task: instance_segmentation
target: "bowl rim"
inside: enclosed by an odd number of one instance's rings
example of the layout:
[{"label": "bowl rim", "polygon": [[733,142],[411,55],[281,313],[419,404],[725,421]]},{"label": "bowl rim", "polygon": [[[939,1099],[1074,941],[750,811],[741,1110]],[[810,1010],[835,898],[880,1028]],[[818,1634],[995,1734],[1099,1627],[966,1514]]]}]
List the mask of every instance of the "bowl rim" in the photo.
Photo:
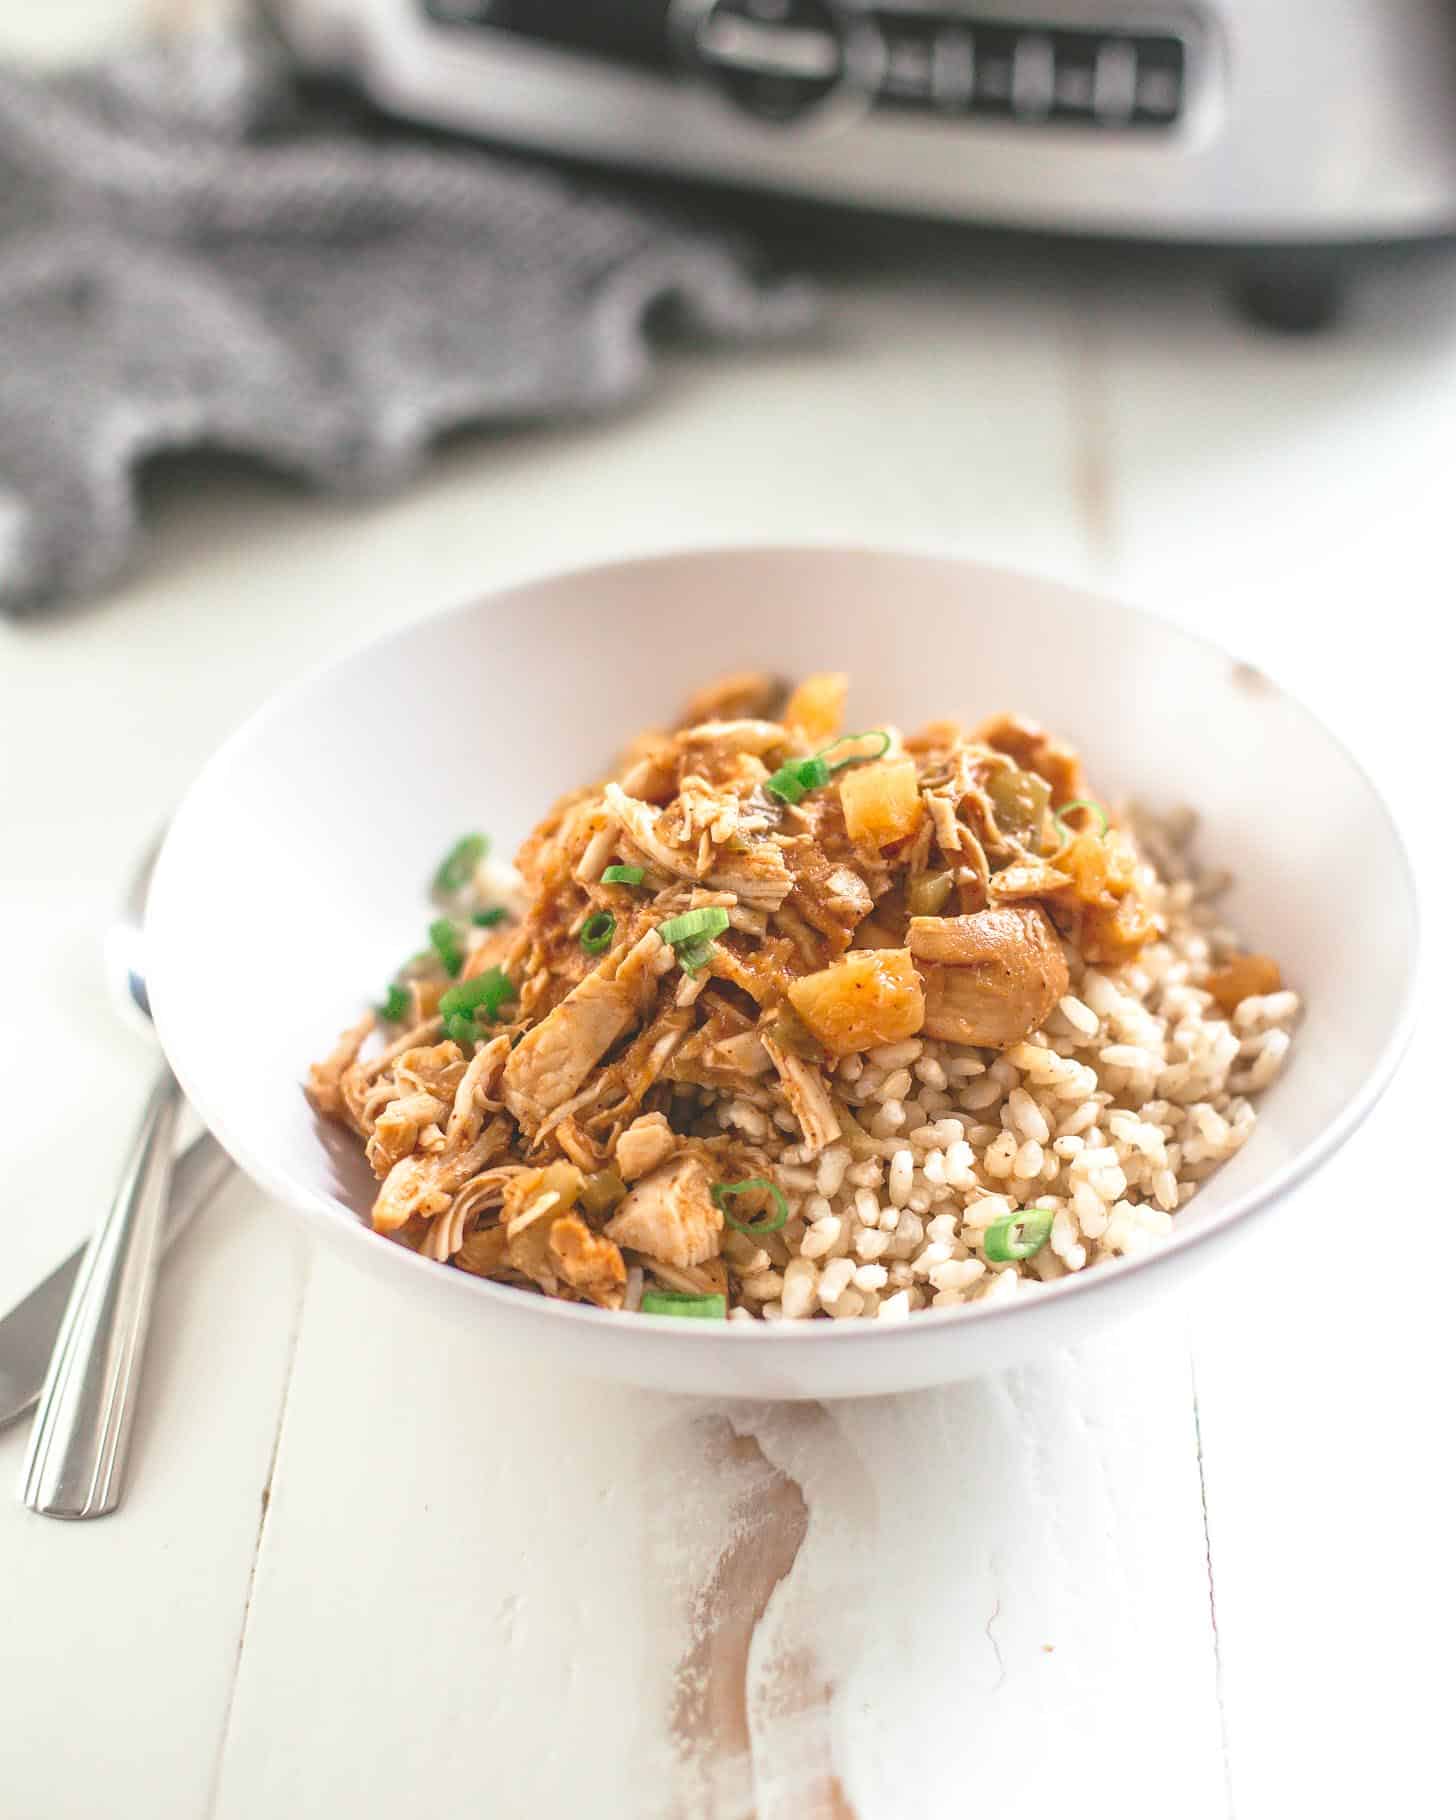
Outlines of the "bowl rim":
[{"label": "bowl rim", "polygon": [[[270,695],[222,740],[193,777],[168,826],[149,890],[146,919],[149,991],[164,1052],[195,1112],[243,1171],[261,1188],[335,1237],[367,1246],[367,1255],[381,1259],[383,1246],[417,1279],[529,1319],[531,1313],[589,1329],[693,1345],[838,1346],[870,1335],[919,1336],[953,1327],[976,1333],[1017,1316],[1144,1278],[1149,1282],[1278,1203],[1325,1164],[1366,1120],[1387,1089],[1413,1037],[1423,965],[1422,927],[1413,861],[1399,823],[1366,768],[1338,735],[1284,683],[1227,646],[1140,603],[1054,575],[980,559],[930,538],[900,543],[807,538],[790,544],[741,541],[655,549],[557,567],[524,570],[463,601],[399,623],[308,667]],[[783,562],[809,556],[950,564],[1019,585],[1071,595],[1087,606],[1142,622],[1159,636],[1183,641],[1210,656],[1255,670],[1313,730],[1335,748],[1367,790],[1396,854],[1412,958],[1400,986],[1390,1031],[1365,1081],[1325,1129],[1274,1172],[1187,1232],[1172,1231],[1158,1246],[1038,1285],[1034,1296],[920,1311],[903,1321],[802,1321],[698,1323],[639,1313],[624,1323],[619,1312],[532,1294],[443,1266],[376,1232],[341,1200],[306,1187],[233,1130],[224,1096],[211,1096],[186,1057],[176,1057],[169,1041],[166,972],[154,969],[153,905],[166,896],[185,824],[210,778],[328,676],[422,632],[497,607],[512,595],[549,586],[687,563]]]}]

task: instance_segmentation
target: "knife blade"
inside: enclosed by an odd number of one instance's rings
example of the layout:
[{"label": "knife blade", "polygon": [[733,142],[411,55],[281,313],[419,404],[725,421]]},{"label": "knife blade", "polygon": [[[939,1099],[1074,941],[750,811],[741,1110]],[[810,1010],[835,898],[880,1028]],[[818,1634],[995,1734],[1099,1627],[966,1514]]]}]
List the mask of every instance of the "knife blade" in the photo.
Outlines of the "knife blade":
[{"label": "knife blade", "polygon": [[[0,1429],[29,1411],[39,1396],[64,1311],[86,1246],[79,1245],[54,1271],[0,1319]],[[203,1132],[177,1157],[163,1238],[168,1246],[193,1216],[214,1197],[234,1168],[230,1156],[209,1132]]]}]

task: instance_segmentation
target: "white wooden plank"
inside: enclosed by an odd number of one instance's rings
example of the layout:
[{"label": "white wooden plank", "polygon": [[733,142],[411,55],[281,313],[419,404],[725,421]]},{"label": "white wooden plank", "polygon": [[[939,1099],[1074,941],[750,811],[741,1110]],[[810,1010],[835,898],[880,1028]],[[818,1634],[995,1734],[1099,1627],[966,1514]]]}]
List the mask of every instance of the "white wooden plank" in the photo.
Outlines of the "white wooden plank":
[{"label": "white wooden plank", "polygon": [[121,1511],[103,1520],[74,1525],[36,1517],[13,1498],[26,1440],[23,1424],[0,1436],[0,1808],[5,1817],[86,1820],[101,1812],[163,1820],[197,1820],[206,1810],[230,1694],[265,1488],[268,1481],[306,1256],[293,1229],[248,1186],[238,1182],[178,1243],[160,1286],[133,1448],[131,1486]]},{"label": "white wooden plank", "polygon": [[[1421,1169],[1445,1116],[1438,1048],[1454,999],[1434,927],[1427,1018],[1410,1060],[1368,1128],[1201,1298],[1196,1359],[1223,1688],[1239,1820],[1273,1820],[1293,1812],[1433,1811],[1439,1804],[1439,1700],[1456,1591],[1445,1534],[1450,1505],[1446,1399],[1453,1358],[1439,1225],[1448,1192]],[[1109,420],[1118,452],[1114,512],[1124,572],[1139,593],[1233,638],[1247,654],[1293,685],[1349,740],[1390,796],[1410,835],[1428,909],[1444,903],[1452,870],[1442,841],[1426,838],[1448,815],[1439,744],[1449,717],[1440,625],[1449,591],[1450,478],[1456,471],[1456,313],[1449,256],[1427,267],[1380,275],[1361,287],[1349,326],[1307,345],[1256,337],[1192,294],[1104,312]],[[1299,779],[1263,781],[1298,813]],[[1338,915],[1338,879],[1310,880]]]},{"label": "white wooden plank", "polygon": [[[768,1413],[753,1422],[770,1458],[798,1473],[809,1506],[809,1534],[798,1567],[771,1607],[757,1670],[770,1687],[775,1659],[816,1648],[834,1693],[834,1738],[845,1789],[860,1820],[960,1813],[972,1790],[977,1810],[1007,1816],[1087,1813],[1223,1815],[1225,1800],[1186,1351],[1181,1330],[1152,1322],[1019,1373],[911,1399]],[[794,1801],[763,1801],[761,1815],[794,1815]],[[1132,1729],[1134,1748],[1107,1749]]]},{"label": "white wooden plank", "polygon": [[[315,1264],[219,1787],[218,1820],[272,1811],[465,1812],[487,1787],[493,1816],[758,1816],[762,1820],[848,1812],[864,1820],[949,1812],[972,1783],[996,1814],[1043,1814],[1070,1800],[1135,1816],[1223,1814],[1222,1770],[1188,1371],[1182,1336],[1150,1329],[1011,1379],[909,1399],[817,1409],[723,1408],[569,1380],[541,1361],[503,1357],[487,1335],[441,1328],[430,1311],[323,1255]],[[774,1477],[765,1460],[794,1483],[807,1520],[783,1549]],[[715,1651],[702,1637],[768,1602],[763,1622]],[[703,1677],[711,1722],[695,1724],[680,1671]],[[736,1697],[747,1713],[743,1749],[723,1749],[723,1724]],[[1106,1752],[1135,1713],[1137,1750]],[[734,1452],[729,1429],[754,1440],[762,1454]]]},{"label": "white wooden plank", "polygon": [[640,1542],[640,1441],[661,1406],[610,1387],[565,1385],[527,1361],[503,1360],[330,1257],[316,1260],[214,1812],[222,1819],[271,1811],[383,1814],[468,1811],[488,1799],[493,1814],[629,1813],[638,1776],[655,1773],[649,1758],[636,1765],[623,1747],[643,1707],[666,1704],[668,1662],[647,1650],[635,1554]]}]

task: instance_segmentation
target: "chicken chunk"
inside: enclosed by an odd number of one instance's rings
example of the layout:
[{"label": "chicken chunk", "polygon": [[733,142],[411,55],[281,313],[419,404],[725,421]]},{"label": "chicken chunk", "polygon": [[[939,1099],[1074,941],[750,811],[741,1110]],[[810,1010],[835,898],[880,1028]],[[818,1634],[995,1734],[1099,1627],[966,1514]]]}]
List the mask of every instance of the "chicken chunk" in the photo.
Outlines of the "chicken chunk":
[{"label": "chicken chunk", "polygon": [[678,1141],[665,1116],[659,1112],[644,1115],[634,1120],[618,1139],[614,1158],[617,1170],[624,1182],[630,1183],[653,1170],[670,1155]]},{"label": "chicken chunk", "polygon": [[604,794],[620,820],[625,843],[647,861],[678,880],[734,893],[742,903],[770,911],[780,907],[793,884],[778,846],[761,840],[739,851],[717,853],[705,873],[699,875],[696,846],[691,850],[668,841],[659,827],[659,816],[648,804],[627,796],[616,783],[607,783]]},{"label": "chicken chunk", "polygon": [[431,1124],[443,1125],[449,1110],[443,1101],[427,1093],[406,1093],[390,1101],[376,1118],[373,1132],[366,1147],[366,1156],[377,1177],[384,1178],[397,1163],[416,1148],[421,1133]]},{"label": "chicken chunk", "polygon": [[806,838],[789,843],[780,850],[795,882],[789,903],[813,928],[830,940],[832,953],[847,948],[856,928],[874,909],[869,889],[860,875],[848,865],[833,862],[818,844]]},{"label": "chicken chunk", "polygon": [[626,1267],[619,1247],[609,1239],[593,1233],[579,1214],[571,1213],[553,1221],[549,1230],[548,1253],[562,1281],[579,1296],[601,1307],[615,1309],[621,1307],[626,1283]]},{"label": "chicken chunk", "polygon": [[506,1184],[503,1196],[501,1223],[506,1233],[508,1265],[531,1280],[548,1295],[558,1296],[563,1294],[551,1241],[553,1226],[570,1213],[584,1182],[579,1170],[569,1163],[558,1162],[543,1169],[523,1171]]},{"label": "chicken chunk", "polygon": [[642,1019],[651,1002],[656,982],[655,962],[664,948],[660,937],[652,929],[624,956],[610,955],[566,996],[513,1050],[503,1072],[503,1092],[506,1105],[524,1127],[534,1132],[553,1110],[571,1099],[606,1052]]},{"label": "chicken chunk", "polygon": [[510,1270],[507,1235],[504,1227],[499,1225],[477,1230],[467,1236],[454,1256],[453,1263],[470,1273],[488,1278],[505,1276]]},{"label": "chicken chunk", "polygon": [[348,1115],[341,1089],[342,1077],[356,1062],[362,1045],[375,1026],[375,1018],[372,1011],[341,1035],[335,1047],[323,1061],[310,1066],[308,1083],[305,1091],[311,1105],[322,1116],[343,1121]]},{"label": "chicken chunk", "polygon": [[800,1126],[806,1152],[812,1156],[837,1140],[840,1134],[838,1119],[822,1071],[811,1062],[791,1053],[766,1033],[761,1039],[778,1072],[789,1107]]},{"label": "chicken chunk", "polygon": [[635,1184],[606,1227],[606,1236],[618,1244],[679,1267],[698,1265],[718,1254],[724,1216],[712,1200],[709,1172],[701,1157],[689,1153],[662,1166]]},{"label": "chicken chunk", "polygon": [[1068,967],[1051,923],[1038,906],[1016,906],[949,918],[915,917],[909,922],[909,947],[925,983],[925,1034],[938,1039],[997,1049],[1010,1048],[1040,1026],[1069,987]]}]

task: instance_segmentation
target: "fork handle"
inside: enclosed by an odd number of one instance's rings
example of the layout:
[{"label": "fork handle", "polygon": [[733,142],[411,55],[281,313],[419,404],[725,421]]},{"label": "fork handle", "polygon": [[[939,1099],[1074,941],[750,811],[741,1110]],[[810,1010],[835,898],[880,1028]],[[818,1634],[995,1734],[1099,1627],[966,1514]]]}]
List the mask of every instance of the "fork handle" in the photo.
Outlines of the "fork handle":
[{"label": "fork handle", "polygon": [[60,1329],[41,1396],[23,1471],[21,1493],[25,1505],[41,1515],[78,1519],[105,1515],[119,1504],[158,1262],[173,1161],[173,1142],[181,1101],[180,1087],[165,1065],[154,1084],[113,1204],[87,1247]]}]

